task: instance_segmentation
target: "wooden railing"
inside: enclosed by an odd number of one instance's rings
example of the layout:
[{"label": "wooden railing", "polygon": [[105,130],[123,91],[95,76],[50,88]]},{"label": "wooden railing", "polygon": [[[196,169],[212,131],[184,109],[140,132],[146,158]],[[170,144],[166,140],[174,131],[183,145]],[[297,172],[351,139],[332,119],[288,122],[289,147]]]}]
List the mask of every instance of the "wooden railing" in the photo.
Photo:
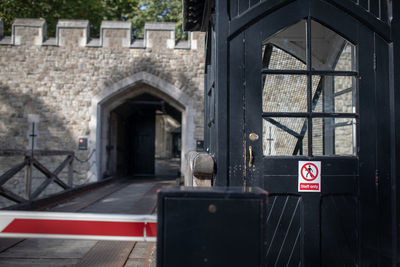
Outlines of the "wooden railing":
[{"label": "wooden railing", "polygon": [[[53,182],[65,190],[72,188],[73,182],[73,172],[74,151],[66,151],[32,150],[0,150],[0,161],[2,157],[10,157],[23,156],[25,160],[13,166],[0,176],[0,195],[14,202],[19,203],[28,202],[37,199],[44,190]],[[4,184],[11,179],[25,167],[25,179],[26,183],[25,194],[25,198],[14,193],[4,187]],[[40,162],[36,157],[43,157],[46,156],[67,156],[54,171],[51,171]],[[46,178],[32,193],[32,173],[34,167],[43,174]],[[63,182],[58,176],[68,165],[67,183]]]}]

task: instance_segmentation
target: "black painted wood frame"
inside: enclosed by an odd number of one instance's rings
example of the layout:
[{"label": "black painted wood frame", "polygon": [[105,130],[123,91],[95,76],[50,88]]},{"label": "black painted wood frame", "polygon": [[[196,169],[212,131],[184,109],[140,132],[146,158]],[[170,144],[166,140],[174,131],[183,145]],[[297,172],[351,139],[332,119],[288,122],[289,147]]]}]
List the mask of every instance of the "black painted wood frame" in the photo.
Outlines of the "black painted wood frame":
[{"label": "black painted wood frame", "polygon": [[[243,120],[243,103],[238,101],[243,96],[243,92],[229,92],[230,83],[244,83],[244,77],[238,76],[232,77],[228,67],[243,62],[242,51],[237,51],[237,57],[229,59],[229,51],[244,48],[240,43],[243,36],[237,38],[245,30],[261,18],[293,2],[298,2],[300,9],[309,7],[322,3],[331,5],[341,10],[347,16],[351,16],[357,20],[374,33],[373,38],[365,36],[365,41],[372,45],[364,49],[375,49],[375,73],[371,73],[375,84],[374,99],[369,98],[361,100],[375,107],[371,112],[360,116],[371,116],[371,129],[375,129],[376,146],[369,156],[366,152],[364,164],[372,164],[375,173],[367,172],[365,175],[377,180],[378,184],[364,187],[360,187],[360,199],[362,203],[360,211],[360,221],[369,221],[364,228],[360,229],[361,236],[359,249],[360,265],[365,265],[373,263],[383,266],[399,264],[400,214],[398,210],[400,206],[400,166],[399,162],[400,152],[400,2],[392,1],[392,10],[387,14],[382,13],[381,19],[377,19],[372,12],[377,12],[376,0],[369,0],[371,9],[369,13],[361,1],[358,6],[351,0],[273,0],[261,2],[237,17],[231,18],[229,14],[229,1],[215,1],[216,19],[216,102],[216,131],[215,136],[209,136],[216,139],[215,157],[217,164],[216,185],[243,185],[245,178],[244,166],[247,161],[246,148],[241,137],[236,135],[232,135],[232,131],[241,131],[243,135],[246,129]],[[377,235],[367,233],[377,227]],[[336,20],[341,19],[336,17],[329,18],[329,14],[325,14],[329,19]],[[368,213],[375,218],[368,218]],[[394,15],[390,21],[390,13]],[[372,245],[372,250],[366,247]],[[360,175],[364,175],[361,169]],[[386,90],[380,88],[390,88]]]}]

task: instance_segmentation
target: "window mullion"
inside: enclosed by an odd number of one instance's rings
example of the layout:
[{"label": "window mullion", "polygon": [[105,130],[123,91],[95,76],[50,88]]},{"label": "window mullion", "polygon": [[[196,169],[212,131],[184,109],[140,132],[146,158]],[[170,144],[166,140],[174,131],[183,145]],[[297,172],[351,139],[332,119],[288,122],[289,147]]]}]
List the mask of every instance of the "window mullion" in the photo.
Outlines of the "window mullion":
[{"label": "window mullion", "polygon": [[308,17],[306,27],[307,25],[306,38],[307,48],[306,52],[307,58],[307,102],[308,124],[308,152],[309,156],[313,156],[312,147],[312,120],[311,116],[312,108],[312,99],[311,101],[312,93],[312,73],[311,75],[312,67],[312,55],[311,50],[312,52],[311,35],[311,17]]}]

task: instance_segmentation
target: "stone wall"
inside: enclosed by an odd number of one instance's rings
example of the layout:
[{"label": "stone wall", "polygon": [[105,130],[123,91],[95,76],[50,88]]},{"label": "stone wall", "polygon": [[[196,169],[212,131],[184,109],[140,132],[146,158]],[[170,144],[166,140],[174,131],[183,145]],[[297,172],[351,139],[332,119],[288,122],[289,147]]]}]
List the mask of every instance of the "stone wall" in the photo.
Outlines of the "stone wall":
[{"label": "stone wall", "polygon": [[[203,139],[203,103],[204,35],[200,33],[190,33],[187,41],[175,43],[175,25],[171,23],[145,23],[145,40],[131,40],[131,25],[127,22],[114,22],[106,21],[101,24],[100,39],[90,39],[89,21],[59,20],[55,38],[46,38],[46,21],[39,19],[16,19],[12,27],[12,36],[2,36],[3,28],[0,20],[0,149],[27,149],[29,143],[27,134],[29,127],[28,114],[38,114],[40,118],[38,129],[37,148],[48,150],[73,150],[78,158],[85,159],[94,152],[94,156],[86,163],[75,162],[76,171],[74,184],[87,183],[101,178],[98,161],[100,154],[99,138],[103,138],[99,125],[103,119],[98,112],[100,105],[105,98],[139,84],[156,88],[182,106],[186,113],[183,120],[187,125],[187,137],[183,154],[194,148],[196,139]],[[0,158],[0,175],[17,160],[10,158]],[[89,138],[89,150],[82,151],[77,150],[79,137]],[[23,192],[22,179],[9,187],[16,192]],[[48,159],[49,168],[56,166],[56,160]],[[135,80],[131,77],[142,77]]]}]

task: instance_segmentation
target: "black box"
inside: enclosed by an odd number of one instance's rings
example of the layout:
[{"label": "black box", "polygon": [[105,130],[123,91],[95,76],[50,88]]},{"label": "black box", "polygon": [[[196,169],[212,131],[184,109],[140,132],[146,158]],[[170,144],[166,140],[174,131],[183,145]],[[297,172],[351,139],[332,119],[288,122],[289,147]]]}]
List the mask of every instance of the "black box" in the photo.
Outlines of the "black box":
[{"label": "black box", "polygon": [[204,151],[204,141],[202,140],[197,140],[196,143],[196,150],[197,152],[201,152]]},{"label": "black box", "polygon": [[225,188],[184,188],[163,190],[158,195],[158,218],[157,241],[157,267],[225,266],[243,266],[247,267],[256,266],[264,266],[266,241],[265,237],[267,192],[259,188],[237,188],[233,187]]},{"label": "black box", "polygon": [[81,150],[87,150],[88,148],[88,143],[87,138],[79,138],[78,149]]}]

